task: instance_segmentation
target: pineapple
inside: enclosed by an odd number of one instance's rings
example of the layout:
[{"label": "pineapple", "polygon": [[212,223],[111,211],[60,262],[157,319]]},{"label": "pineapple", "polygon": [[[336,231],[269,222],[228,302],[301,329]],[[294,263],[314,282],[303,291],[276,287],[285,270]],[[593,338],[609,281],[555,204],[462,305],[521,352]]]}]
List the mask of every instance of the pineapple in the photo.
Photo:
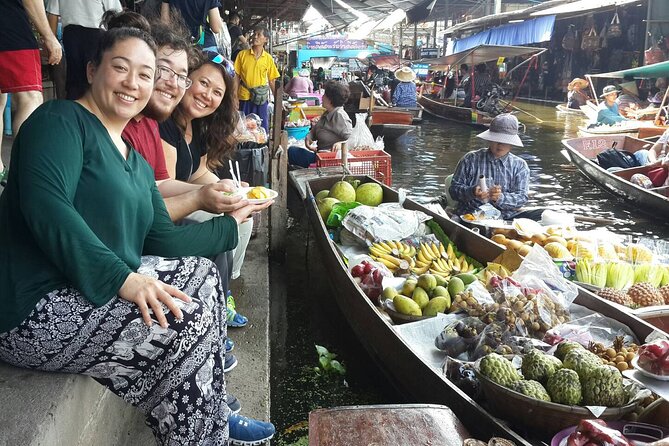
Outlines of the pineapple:
[{"label": "pineapple", "polygon": [[623,292],[616,290],[612,288],[603,288],[597,293],[599,297],[604,299],[621,305],[628,306],[628,307],[632,305],[632,300],[628,295]]},{"label": "pineapple", "polygon": [[664,301],[664,305],[669,305],[669,285],[665,285],[658,290]]},{"label": "pineapple", "polygon": [[635,284],[629,289],[627,293],[631,300],[634,307],[645,307],[664,304],[664,300],[661,293],[654,287],[650,284],[645,282]]}]

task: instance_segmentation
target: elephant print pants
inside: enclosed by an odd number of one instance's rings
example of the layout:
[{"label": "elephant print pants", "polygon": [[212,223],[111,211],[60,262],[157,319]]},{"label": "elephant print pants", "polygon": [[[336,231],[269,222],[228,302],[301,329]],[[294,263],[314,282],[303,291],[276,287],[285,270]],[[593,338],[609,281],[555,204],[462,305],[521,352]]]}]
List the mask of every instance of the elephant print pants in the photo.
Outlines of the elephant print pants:
[{"label": "elephant print pants", "polygon": [[19,367],[48,371],[89,375],[144,413],[159,445],[227,445],[229,408],[226,403],[224,372],[224,340],[226,335],[225,296],[217,269],[211,261],[200,257],[166,258],[147,256],[143,258],[138,273],[151,276],[180,289],[193,299],[189,304],[175,299],[182,309],[183,319],[178,320],[163,306],[169,326],[165,329],[156,323],[149,327],[144,323],[136,305],[117,296],[101,307],[95,307],[74,288],[64,288],[48,293],[20,326],[0,335],[0,359]]}]

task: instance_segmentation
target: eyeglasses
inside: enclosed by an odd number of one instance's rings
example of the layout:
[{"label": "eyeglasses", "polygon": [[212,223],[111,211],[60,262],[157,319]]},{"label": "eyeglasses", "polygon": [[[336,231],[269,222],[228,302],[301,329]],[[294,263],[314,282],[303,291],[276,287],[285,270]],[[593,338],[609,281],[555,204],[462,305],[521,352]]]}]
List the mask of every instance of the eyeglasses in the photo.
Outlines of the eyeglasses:
[{"label": "eyeglasses", "polygon": [[233,63],[218,53],[206,51],[205,54],[210,62],[217,64],[222,66],[230,76],[234,78],[236,74]]},{"label": "eyeglasses", "polygon": [[174,71],[168,67],[159,65],[155,68],[157,68],[157,75],[156,80],[160,79],[169,80],[174,79],[175,75],[177,78],[177,85],[184,89],[188,89],[192,84],[192,80],[185,75],[179,74]]}]

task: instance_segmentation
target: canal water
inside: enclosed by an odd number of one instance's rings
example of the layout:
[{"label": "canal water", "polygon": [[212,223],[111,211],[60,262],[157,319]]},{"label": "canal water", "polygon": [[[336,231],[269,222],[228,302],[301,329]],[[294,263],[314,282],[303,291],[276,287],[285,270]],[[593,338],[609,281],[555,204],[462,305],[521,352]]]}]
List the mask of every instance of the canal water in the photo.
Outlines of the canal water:
[{"label": "canal water", "polygon": [[[284,284],[272,301],[272,420],[278,428],[274,445],[306,445],[308,412],[313,409],[341,405],[398,403],[403,402],[362,348],[340,313],[318,252],[313,242],[308,220],[299,201],[293,197],[286,264],[272,266],[272,284]],[[522,108],[537,119],[518,113],[520,120],[526,124],[526,133],[521,137],[525,146],[513,151],[526,160],[532,172],[530,205],[547,207],[576,214],[617,219],[617,223],[607,227],[613,231],[632,235],[669,239],[669,227],[662,221],[654,221],[623,201],[602,190],[578,173],[561,153],[561,139],[575,136],[582,119],[577,117],[560,115],[550,106],[520,104]],[[485,142],[475,137],[481,130],[427,116],[414,132],[385,147],[392,156],[393,187],[406,189],[409,196],[419,201],[427,201],[442,194],[444,178],[453,171],[459,159],[468,151],[485,146]],[[312,369],[318,365],[315,344],[325,346],[346,364],[346,375],[319,376]]]}]

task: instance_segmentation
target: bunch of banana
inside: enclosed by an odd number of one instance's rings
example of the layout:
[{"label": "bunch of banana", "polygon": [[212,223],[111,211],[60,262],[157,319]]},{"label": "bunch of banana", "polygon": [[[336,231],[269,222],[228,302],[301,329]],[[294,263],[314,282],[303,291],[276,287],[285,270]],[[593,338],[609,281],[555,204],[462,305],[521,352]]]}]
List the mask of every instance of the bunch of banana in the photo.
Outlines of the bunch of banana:
[{"label": "bunch of banana", "polygon": [[416,248],[400,241],[385,241],[372,244],[369,249],[370,257],[383,264],[392,272],[407,272],[416,266],[414,258],[416,254]]},{"label": "bunch of banana", "polygon": [[448,244],[446,249],[442,243],[421,243],[420,248],[417,253],[416,258],[416,268],[412,271],[417,274],[423,274],[429,272],[447,277],[454,273],[469,272],[473,270],[474,266],[468,263],[464,254],[457,257],[454,252],[452,244]]}]

